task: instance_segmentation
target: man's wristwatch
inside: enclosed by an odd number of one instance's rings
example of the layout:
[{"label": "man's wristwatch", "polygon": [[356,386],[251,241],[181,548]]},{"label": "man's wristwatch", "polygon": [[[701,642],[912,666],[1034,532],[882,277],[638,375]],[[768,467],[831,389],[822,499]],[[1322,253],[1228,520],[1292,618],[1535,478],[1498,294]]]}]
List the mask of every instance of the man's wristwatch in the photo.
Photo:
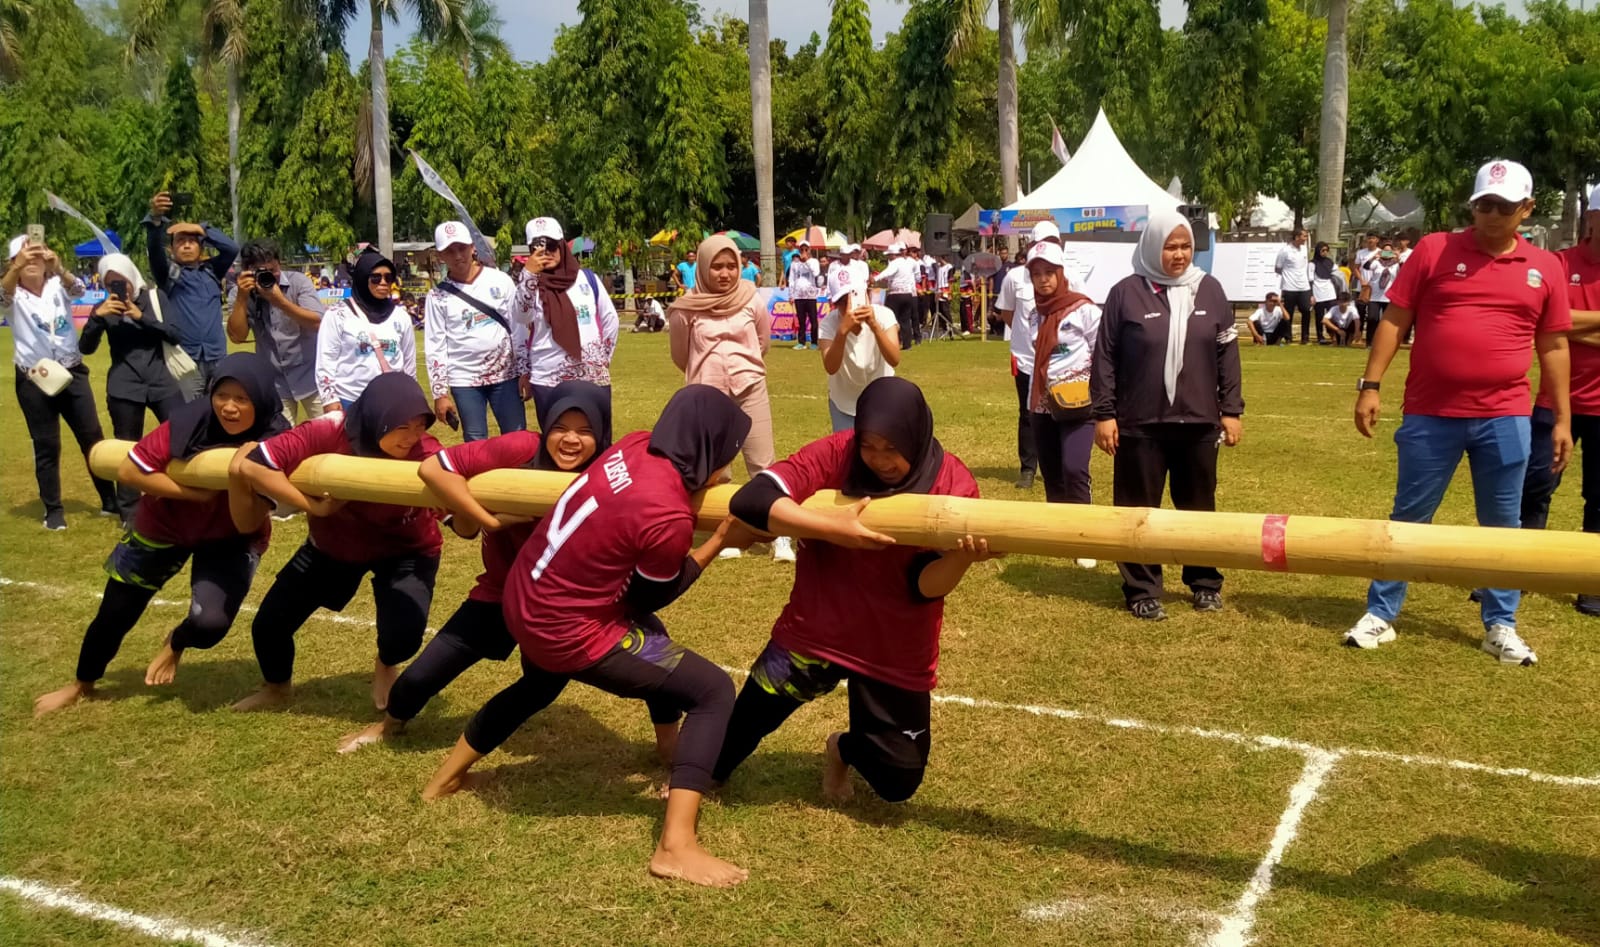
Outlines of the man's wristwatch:
[{"label": "man's wristwatch", "polygon": [[1364,378],[1358,379],[1357,388],[1358,393],[1370,390],[1377,391],[1380,389],[1380,382],[1376,381],[1370,381]]}]

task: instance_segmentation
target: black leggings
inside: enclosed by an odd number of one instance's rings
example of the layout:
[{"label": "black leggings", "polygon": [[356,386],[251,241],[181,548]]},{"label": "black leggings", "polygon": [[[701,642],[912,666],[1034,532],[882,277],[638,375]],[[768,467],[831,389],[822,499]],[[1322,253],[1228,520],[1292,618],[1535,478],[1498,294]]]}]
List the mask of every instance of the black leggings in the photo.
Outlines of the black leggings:
[{"label": "black leggings", "polygon": [[[171,647],[180,652],[189,648],[212,648],[226,636],[249,590],[259,557],[242,541],[206,545],[194,550],[167,550],[187,559],[192,554],[191,601],[187,616],[172,630]],[[110,661],[116,655],[126,634],[133,628],[160,588],[137,585],[114,578],[108,578],[99,609],[85,632],[75,674],[79,682],[92,683],[103,677]],[[180,559],[174,571],[183,565]]]},{"label": "black leggings", "polygon": [[816,298],[810,299],[797,299],[793,300],[797,321],[796,342],[802,344],[816,344],[818,340],[818,304]]},{"label": "black leggings", "polygon": [[922,782],[931,748],[931,696],[928,692],[907,690],[821,660],[794,655],[770,643],[757,660],[736,701],[723,746],[713,774],[718,783],[726,781],[735,769],[754,752],[759,743],[805,703],[829,692],[848,677],[849,726],[838,742],[840,757],[866,780],[876,794],[889,803],[909,800]]},{"label": "black leggings", "polygon": [[911,293],[888,293],[885,298],[887,307],[894,313],[899,327],[901,344],[904,349],[913,346],[921,339],[920,326],[918,319],[917,297]]},{"label": "black leggings", "polygon": [[253,646],[266,683],[283,684],[291,680],[295,654],[294,635],[319,607],[342,612],[359,586],[361,578],[370,572],[376,615],[378,658],[385,666],[396,666],[413,656],[421,646],[439,563],[439,556],[414,553],[368,563],[349,563],[334,559],[306,542],[280,572],[262,602],[252,626]]},{"label": "black leggings", "polygon": [[464,736],[471,749],[485,755],[497,748],[528,719],[554,701],[572,679],[621,697],[643,699],[685,714],[672,764],[670,788],[706,793],[714,786],[711,773],[726,732],[735,697],[731,680],[722,669],[664,636],[636,629],[596,663],[569,675],[545,671],[523,658],[523,677],[495,695],[469,721]]}]

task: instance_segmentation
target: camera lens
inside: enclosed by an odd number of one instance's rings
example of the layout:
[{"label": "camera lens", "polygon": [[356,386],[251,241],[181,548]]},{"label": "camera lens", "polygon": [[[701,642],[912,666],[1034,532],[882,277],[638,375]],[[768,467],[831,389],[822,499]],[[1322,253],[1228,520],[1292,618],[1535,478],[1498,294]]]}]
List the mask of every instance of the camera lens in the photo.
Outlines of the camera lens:
[{"label": "camera lens", "polygon": [[272,270],[264,268],[255,272],[255,280],[258,287],[264,292],[277,283],[277,276]]}]

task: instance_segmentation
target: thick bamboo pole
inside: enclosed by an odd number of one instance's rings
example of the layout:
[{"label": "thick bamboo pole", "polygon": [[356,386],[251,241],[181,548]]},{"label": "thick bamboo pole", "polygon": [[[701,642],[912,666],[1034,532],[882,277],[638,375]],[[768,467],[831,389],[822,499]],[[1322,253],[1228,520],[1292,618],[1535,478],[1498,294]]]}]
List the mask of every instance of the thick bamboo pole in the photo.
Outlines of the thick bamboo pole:
[{"label": "thick bamboo pole", "polygon": [[[997,551],[1059,557],[1211,565],[1223,568],[1350,576],[1560,592],[1600,592],[1600,534],[1412,524],[1321,517],[1199,512],[906,495],[873,501],[862,519],[868,526],[910,544],[949,549],[964,534],[986,537]],[[416,463],[327,455],[302,463],[290,480],[309,494],[417,506],[440,505],[416,475]],[[572,477],[562,473],[502,469],[470,479],[470,489],[491,511],[538,515],[548,512]],[[231,451],[217,449],[171,465],[167,472],[181,484],[223,490]],[[723,485],[696,495],[700,528],[711,529],[725,516],[735,488]],[[131,443],[107,439],[94,446],[89,461],[96,474],[113,478]],[[807,501],[807,508],[829,508],[853,502],[826,491]]]}]

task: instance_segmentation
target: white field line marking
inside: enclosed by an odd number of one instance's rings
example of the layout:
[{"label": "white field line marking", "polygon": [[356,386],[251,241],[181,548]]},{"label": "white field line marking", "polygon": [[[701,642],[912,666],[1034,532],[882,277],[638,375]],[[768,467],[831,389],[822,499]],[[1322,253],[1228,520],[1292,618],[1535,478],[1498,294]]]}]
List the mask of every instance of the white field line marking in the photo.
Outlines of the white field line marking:
[{"label": "white field line marking", "polygon": [[1287,848],[1297,836],[1304,811],[1317,796],[1326,778],[1341,758],[1338,752],[1317,751],[1308,754],[1302,775],[1289,791],[1289,803],[1281,816],[1268,850],[1231,912],[1222,918],[1218,929],[1205,940],[1206,947],[1244,947],[1251,942],[1257,905],[1271,890],[1273,873]]},{"label": "white field line marking", "polygon": [[[1578,788],[1600,788],[1600,775],[1578,776],[1547,773],[1520,767],[1503,767],[1469,761],[1364,748],[1326,747],[1291,738],[1235,732],[1195,726],[1162,724],[1133,718],[1113,717],[1077,710],[1038,705],[1016,704],[958,695],[933,693],[933,703],[1024,713],[1037,716],[1094,723],[1115,728],[1169,735],[1187,736],[1262,749],[1286,750],[1309,756],[1320,753],[1363,758],[1416,766],[1446,768]],[[22,588],[58,595],[72,594],[70,589],[50,584],[0,577],[0,587]],[[373,627],[373,621],[319,611],[310,620]],[[189,607],[187,602],[155,598],[150,605],[158,607]],[[748,669],[723,666],[731,675],[744,676]],[[254,606],[248,604],[241,606],[241,612],[255,612]]]},{"label": "white field line marking", "polygon": [[0,876],[0,888],[43,907],[61,910],[83,917],[112,924],[140,932],[153,938],[175,943],[197,943],[207,947],[264,947],[264,943],[252,936],[242,939],[209,929],[192,927],[178,920],[137,914],[111,905],[79,897],[66,889],[33,881],[7,876]]},{"label": "white field line marking", "polygon": [[1201,925],[1214,926],[1222,920],[1216,913],[1152,898],[1101,896],[1066,898],[1034,906],[1023,911],[1021,916],[1026,920],[1040,922],[1058,922],[1098,913],[1126,914],[1130,912],[1146,915],[1189,926]]}]

